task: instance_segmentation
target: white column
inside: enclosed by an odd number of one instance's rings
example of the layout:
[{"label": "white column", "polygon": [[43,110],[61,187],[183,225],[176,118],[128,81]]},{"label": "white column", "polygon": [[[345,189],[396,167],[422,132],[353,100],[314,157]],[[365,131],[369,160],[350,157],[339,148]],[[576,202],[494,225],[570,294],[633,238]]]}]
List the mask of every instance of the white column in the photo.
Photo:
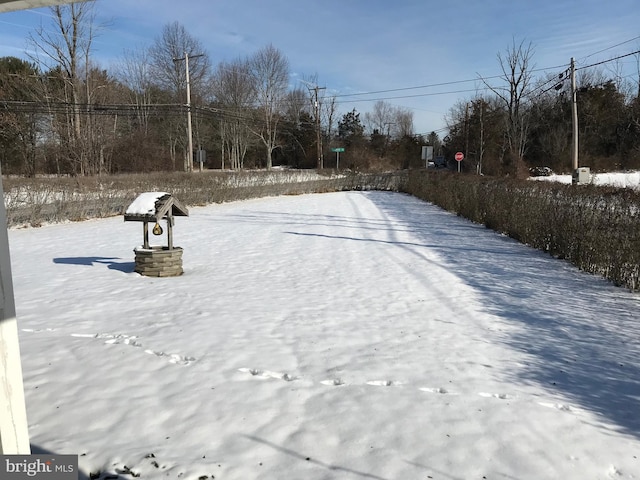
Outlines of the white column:
[{"label": "white column", "polygon": [[30,447],[19,344],[12,278],[6,214],[4,202],[4,196],[0,173],[0,454],[31,454]]}]

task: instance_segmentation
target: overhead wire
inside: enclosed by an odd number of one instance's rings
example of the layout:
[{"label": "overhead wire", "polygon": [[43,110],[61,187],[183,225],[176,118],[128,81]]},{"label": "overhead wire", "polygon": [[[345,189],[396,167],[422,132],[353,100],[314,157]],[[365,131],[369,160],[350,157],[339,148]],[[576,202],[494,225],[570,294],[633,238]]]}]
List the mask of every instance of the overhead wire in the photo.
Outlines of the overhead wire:
[{"label": "overhead wire", "polygon": [[[468,79],[456,80],[445,82],[429,84],[417,86],[406,87],[402,87],[391,89],[345,94],[338,94],[332,96],[336,98],[355,96],[361,96],[377,94],[419,89],[432,88],[442,86],[447,86],[456,84],[467,83],[503,78],[505,74],[497,74],[489,76],[480,76]],[[539,68],[531,70],[531,72],[544,71],[559,68],[557,65],[552,67]]]},{"label": "overhead wire", "polygon": [[454,94],[463,93],[476,92],[480,90],[490,90],[490,87],[479,87],[481,88],[473,89],[462,90],[439,92],[434,92],[419,94],[398,96],[386,97],[379,97],[371,99],[353,100],[349,100],[341,101],[341,103],[355,103],[371,101],[378,101],[398,99],[415,98],[431,96],[447,95]]},{"label": "overhead wire", "polygon": [[604,52],[623,45],[631,42],[635,40],[640,40],[640,35],[630,39],[611,46],[595,52],[586,56],[582,57],[581,61],[583,61],[591,57]]},{"label": "overhead wire", "polygon": [[[78,107],[85,113],[127,114],[136,115],[140,110],[144,110],[167,114],[182,114],[187,107],[183,104],[152,104],[146,105],[124,104],[96,105],[79,104],[75,105],[66,103],[54,104],[47,104],[39,102],[21,102],[1,101],[0,106],[6,110],[35,111],[42,113],[48,113],[66,111],[70,108]],[[362,97],[390,93],[431,88],[504,78],[504,74],[488,76],[422,85],[344,94],[337,94],[323,97],[327,99],[342,99],[356,97]],[[495,88],[485,83],[485,86],[472,89],[418,93],[410,95],[382,96],[371,98],[340,100],[340,103],[355,103],[448,95],[491,90]],[[541,95],[557,87],[567,76],[566,64],[561,66],[533,69],[532,72],[563,68],[560,79],[550,78],[529,92],[528,96]],[[206,115],[239,120],[256,120],[237,113],[211,107],[196,107],[192,105],[192,109]],[[590,68],[635,55],[640,54],[640,49],[587,65],[577,67],[576,71]],[[582,57],[585,59],[640,38],[639,36]],[[290,99],[279,103],[279,106],[293,106],[298,105]],[[20,76],[20,74],[8,74],[12,76]],[[252,103],[249,107],[255,107],[256,103]],[[544,88],[551,83],[550,87]]]},{"label": "overhead wire", "polygon": [[583,66],[579,67],[576,68],[576,71],[585,69],[590,68],[614,61],[634,55],[639,54],[640,54],[640,50],[636,50],[636,51],[621,55],[605,60],[588,65]]}]

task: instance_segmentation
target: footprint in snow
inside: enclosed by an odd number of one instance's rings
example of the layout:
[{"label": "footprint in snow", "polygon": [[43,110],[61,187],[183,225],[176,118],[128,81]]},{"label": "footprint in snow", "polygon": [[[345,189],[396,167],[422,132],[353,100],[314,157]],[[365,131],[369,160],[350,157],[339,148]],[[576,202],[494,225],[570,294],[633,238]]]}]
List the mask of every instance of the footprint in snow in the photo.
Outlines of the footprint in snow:
[{"label": "footprint in snow", "polygon": [[494,398],[504,400],[516,398],[512,395],[500,393],[494,393],[480,392],[479,395],[486,398]]},{"label": "footprint in snow", "polygon": [[121,344],[128,345],[136,347],[140,347],[143,345],[137,341],[135,336],[118,335],[105,341],[104,344]]},{"label": "footprint in snow", "polygon": [[[143,347],[142,343],[138,341],[138,337],[134,335],[102,333],[90,334],[78,333],[72,333],[71,337],[84,338],[99,339],[104,341],[104,344],[111,345],[117,345],[121,344],[139,348]],[[145,353],[153,354],[159,357],[167,357],[168,361],[173,364],[184,365],[188,365],[197,360],[193,357],[176,354],[168,354],[161,351],[146,349]]]},{"label": "footprint in snow", "polygon": [[422,387],[418,389],[425,392],[440,394],[449,394],[452,393],[443,388],[436,388]]},{"label": "footprint in snow", "polygon": [[389,380],[374,380],[370,381],[366,381],[367,385],[378,386],[387,386],[385,387],[391,386],[395,386],[402,385],[402,382],[400,382]]},{"label": "footprint in snow", "polygon": [[138,347],[142,346],[137,340],[138,337],[136,336],[121,334],[110,334],[106,333],[88,334],[78,334],[74,333],[70,336],[81,338],[91,338],[104,340],[104,344],[123,344]]},{"label": "footprint in snow", "polygon": [[572,412],[575,410],[571,406],[560,403],[543,402],[539,402],[540,405],[549,408],[554,408],[561,411]]},{"label": "footprint in snow", "polygon": [[152,354],[158,357],[167,357],[169,362],[169,363],[181,365],[188,365],[196,360],[194,357],[184,356],[177,354],[168,354],[161,351],[156,351],[147,349],[149,350],[145,350],[145,353]]},{"label": "footprint in snow", "polygon": [[327,386],[340,386],[345,385],[345,382],[341,379],[337,378],[335,379],[330,379],[321,381],[320,383]]},{"label": "footprint in snow", "polygon": [[263,379],[267,379],[271,378],[273,379],[277,379],[289,382],[294,380],[297,378],[287,373],[276,372],[265,370],[246,368],[242,368],[238,369],[238,371],[249,374],[255,377]]},{"label": "footprint in snow", "polygon": [[623,473],[619,470],[613,465],[610,465],[608,472],[607,472],[610,478],[615,478],[623,476]]}]

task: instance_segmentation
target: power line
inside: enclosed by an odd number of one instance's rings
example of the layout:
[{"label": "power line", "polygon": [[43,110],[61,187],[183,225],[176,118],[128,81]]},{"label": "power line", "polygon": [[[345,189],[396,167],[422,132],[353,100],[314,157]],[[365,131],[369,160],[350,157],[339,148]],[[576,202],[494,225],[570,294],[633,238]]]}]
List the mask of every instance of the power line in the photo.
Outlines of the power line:
[{"label": "power line", "polygon": [[[563,72],[559,73],[559,79],[551,78],[530,92],[529,92],[528,96],[532,97],[532,96],[536,95],[540,96],[554,89],[558,90],[562,83],[567,79],[570,68],[566,68]],[[591,68],[637,54],[640,54],[640,50],[636,50],[636,51],[621,55],[585,66],[575,68],[575,71]],[[640,39],[640,36],[626,41],[594,53],[584,58],[586,58],[610,49],[632,41],[636,39]],[[550,83],[554,83],[549,88],[543,88]],[[629,76],[623,77],[625,78],[631,77]]]},{"label": "power line", "polygon": [[[348,94],[339,94],[332,96],[335,98],[358,96],[362,96],[403,91],[418,89],[432,88],[442,86],[446,86],[488,80],[503,78],[505,74],[498,74],[485,77],[480,76],[472,79],[455,80],[451,81],[410,87],[402,87],[391,89],[373,91]],[[531,70],[531,72],[546,71],[563,67],[564,66],[553,66],[551,67],[540,68]],[[400,99],[404,97],[396,97]]]},{"label": "power line", "polygon": [[[469,83],[473,81],[477,81],[480,79],[477,78],[473,80],[461,80],[438,83],[426,85],[409,87],[405,87],[383,90],[374,91],[357,93],[349,94],[342,94],[334,95],[335,98],[358,96],[372,95],[376,94],[387,93],[419,89],[430,88],[465,83]],[[499,76],[493,76],[491,77],[486,77],[489,79],[499,78]],[[402,96],[397,98],[403,98]]]},{"label": "power line", "polygon": [[[0,101],[0,108],[10,111],[19,112],[48,113],[63,113],[75,108],[79,108],[83,114],[123,114],[136,115],[140,111],[148,111],[156,114],[177,115],[184,113],[185,105],[177,104],[148,104],[144,105],[128,104],[102,104],[98,105],[61,103]],[[493,87],[487,86],[474,89],[467,89],[438,92],[419,93],[411,95],[386,96],[360,99],[342,100],[341,103],[351,103],[426,97],[457,94],[491,90]],[[468,83],[481,80],[479,77],[474,79],[458,80],[411,87],[406,87],[351,94],[335,94],[332,98],[343,98],[405,91]],[[232,112],[224,109],[194,106],[193,109],[202,115],[231,120],[250,121],[257,121],[251,117],[238,112]],[[541,95],[555,88],[565,80],[567,70],[563,70],[559,80],[553,77],[547,80],[530,92],[527,96]],[[580,67],[575,70],[588,69],[634,55],[640,54],[640,49],[628,53]],[[11,76],[24,77],[42,77],[42,75],[8,73]],[[504,78],[504,75],[493,75],[483,79]],[[282,106],[290,103],[288,99],[278,104]],[[531,70],[531,72],[540,71],[548,71],[548,68]],[[590,55],[591,56],[614,47],[613,46]],[[615,46],[633,41],[634,38]],[[566,65],[551,68],[566,68]],[[550,87],[544,88],[552,83]]]},{"label": "power line", "polygon": [[629,53],[625,54],[595,63],[577,68],[576,67],[576,71],[594,67],[600,65],[621,59],[622,58],[628,57],[633,55],[640,54],[640,50],[636,50],[636,51]]},{"label": "power line", "polygon": [[[0,100],[0,111],[4,110],[13,113],[55,114],[66,113],[77,110],[83,115],[113,115],[136,116],[143,112],[147,112],[153,115],[178,116],[183,116],[186,109],[186,104],[96,104],[34,101],[8,101]],[[192,106],[192,109],[202,115],[233,120],[251,121],[256,119],[249,116],[212,107],[200,107]]]},{"label": "power line", "polygon": [[[526,95],[531,98],[535,96],[540,96],[545,94],[553,89],[558,90],[560,89],[564,81],[568,76],[571,67],[567,67],[564,71],[559,74],[557,74],[557,78],[552,77],[547,80]],[[549,88],[545,88],[549,83],[554,83]]]},{"label": "power line", "polygon": [[437,92],[409,95],[386,97],[380,97],[368,99],[352,100],[348,100],[342,101],[339,103],[353,103],[366,102],[398,99],[415,98],[432,96],[447,95],[453,94],[462,93],[476,92],[482,90],[490,90],[490,87],[480,87],[476,89],[459,90],[455,91]]},{"label": "power line", "polygon": [[636,40],[640,39],[640,35],[630,39],[611,46],[598,51],[583,57],[583,60],[604,52],[633,41]]}]

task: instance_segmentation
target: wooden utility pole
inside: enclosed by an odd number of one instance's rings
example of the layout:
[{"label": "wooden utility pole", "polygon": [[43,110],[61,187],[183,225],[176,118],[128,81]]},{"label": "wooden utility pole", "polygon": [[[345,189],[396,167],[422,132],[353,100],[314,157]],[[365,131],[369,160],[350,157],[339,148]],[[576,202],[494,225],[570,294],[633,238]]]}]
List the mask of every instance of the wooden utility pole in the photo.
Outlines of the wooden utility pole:
[{"label": "wooden utility pole", "polygon": [[572,166],[574,173],[578,168],[578,123],[577,100],[577,94],[575,70],[575,64],[574,59],[572,56],[570,66],[572,101],[572,124],[573,128],[572,139]]},{"label": "wooden utility pole", "polygon": [[396,122],[385,122],[383,125],[387,127],[386,137],[385,135],[384,151],[385,156],[390,142],[390,126],[392,125],[396,125]]},{"label": "wooden utility pole", "polygon": [[185,70],[186,76],[187,114],[188,145],[188,152],[187,157],[188,167],[188,171],[193,171],[193,149],[192,128],[191,105],[190,79],[189,70],[189,56],[187,52],[185,52]]},{"label": "wooden utility pole", "polygon": [[470,106],[469,102],[466,103],[465,114],[465,148],[464,153],[466,158],[469,158],[469,106]]},{"label": "wooden utility pole", "polygon": [[188,141],[187,164],[187,171],[193,171],[193,149],[192,128],[191,105],[190,79],[189,66],[189,58],[203,57],[203,54],[193,55],[190,56],[186,51],[184,58],[173,58],[174,62],[185,60],[186,92],[187,101],[186,105],[187,111],[187,133]]},{"label": "wooden utility pole", "polygon": [[318,156],[317,166],[318,170],[322,170],[324,168],[321,130],[320,119],[320,109],[319,96],[318,94],[319,90],[323,90],[327,87],[321,87],[316,86],[313,88],[315,96],[314,99],[315,114],[316,128],[316,132],[317,140],[316,138],[317,148],[317,158]]},{"label": "wooden utility pole", "polygon": [[319,90],[325,90],[327,87],[320,87],[304,80],[300,79],[301,82],[307,85],[309,92],[313,91],[314,95],[312,98],[314,107],[314,111],[316,130],[317,158],[317,169],[321,171],[324,167],[323,154],[321,130],[320,117],[320,111]]}]

